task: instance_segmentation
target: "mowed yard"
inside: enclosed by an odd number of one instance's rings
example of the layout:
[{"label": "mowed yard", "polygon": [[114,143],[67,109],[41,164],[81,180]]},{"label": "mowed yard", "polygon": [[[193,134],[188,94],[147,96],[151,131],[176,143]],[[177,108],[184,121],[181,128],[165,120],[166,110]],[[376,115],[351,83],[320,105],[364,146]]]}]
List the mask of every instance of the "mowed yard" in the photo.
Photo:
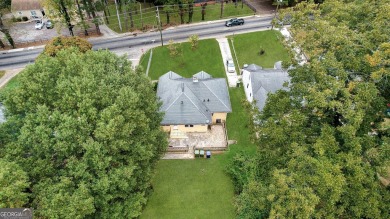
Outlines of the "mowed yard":
[{"label": "mowed yard", "polygon": [[[229,150],[221,154],[213,154],[211,159],[196,158],[195,160],[160,160],[157,166],[156,174],[153,180],[153,186],[154,190],[140,218],[201,218],[226,219],[235,218],[234,201],[234,190],[231,179],[226,173],[227,166],[237,152],[242,151],[252,155],[256,154],[256,146],[250,140],[249,124],[251,119],[247,110],[244,106],[245,96],[243,88],[229,88],[229,91],[233,112],[228,114],[227,121],[228,136],[230,140],[237,140],[237,144],[229,146]],[[181,43],[182,55],[178,57],[171,57],[167,46],[154,48],[149,74],[152,80],[156,80],[162,75],[169,71],[173,71],[185,77],[190,77],[203,69],[214,77],[226,77],[218,43],[213,39],[199,41],[199,46],[197,50],[191,50],[189,43]],[[234,41],[238,36],[241,49],[236,48],[238,59],[244,60],[248,63],[256,63],[266,67],[273,66],[274,62],[281,60],[288,61],[287,52],[279,40],[277,31],[265,31],[255,34],[235,35]],[[268,54],[267,59],[257,62],[260,57],[246,58],[248,52],[252,53],[256,50],[248,47],[263,47],[273,50],[272,54]],[[145,54],[140,63],[146,71],[150,51]],[[268,46],[268,40],[272,41],[273,48]]]},{"label": "mowed yard", "polygon": [[221,164],[219,156],[212,156],[211,159],[198,158],[194,160],[160,160],[157,168],[157,172],[153,180],[154,191],[148,202],[148,203],[140,218],[158,218],[162,219],[183,218],[193,219],[198,218],[202,218],[225,219],[234,218],[235,214],[233,206],[234,189],[229,177],[224,173],[224,168]]}]

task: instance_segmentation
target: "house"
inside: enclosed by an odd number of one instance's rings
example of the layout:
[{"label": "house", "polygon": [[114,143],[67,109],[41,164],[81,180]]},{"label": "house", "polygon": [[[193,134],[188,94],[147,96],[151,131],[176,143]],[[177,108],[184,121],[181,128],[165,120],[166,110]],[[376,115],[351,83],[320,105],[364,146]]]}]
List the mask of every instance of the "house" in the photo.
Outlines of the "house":
[{"label": "house", "polygon": [[11,5],[11,11],[15,18],[16,17],[27,17],[28,19],[41,18],[45,15],[43,8],[40,3],[40,0],[12,0]]},{"label": "house", "polygon": [[281,62],[276,62],[273,69],[264,69],[260,66],[253,64],[244,67],[242,73],[242,80],[247,100],[252,103],[256,99],[256,105],[261,112],[265,105],[268,93],[273,93],[281,89],[288,89],[282,85],[291,80],[288,74],[287,70],[282,68]]},{"label": "house", "polygon": [[216,124],[225,123],[227,114],[232,111],[228,89],[226,81],[224,78],[212,78],[212,76],[207,73],[202,71],[196,74],[191,78],[184,78],[174,72],[170,71],[159,78],[157,90],[157,95],[162,102],[160,110],[164,112],[165,115],[161,124],[164,131],[169,132],[185,133],[190,132],[207,132],[210,125]]}]

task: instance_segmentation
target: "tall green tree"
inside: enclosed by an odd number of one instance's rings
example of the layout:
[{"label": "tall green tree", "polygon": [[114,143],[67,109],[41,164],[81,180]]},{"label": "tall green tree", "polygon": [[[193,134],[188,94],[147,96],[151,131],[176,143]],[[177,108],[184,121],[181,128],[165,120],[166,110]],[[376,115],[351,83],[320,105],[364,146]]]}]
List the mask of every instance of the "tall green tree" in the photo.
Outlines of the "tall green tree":
[{"label": "tall green tree", "polygon": [[[388,57],[389,27],[383,25],[387,20],[389,5],[387,0],[374,1],[376,2],[327,0],[321,5],[303,1],[292,8],[280,11],[279,18],[291,22],[290,30],[294,39],[294,45],[298,45],[309,59],[310,63],[288,70],[291,80],[288,91],[279,91],[268,96],[266,105],[261,113],[256,113],[253,130],[258,148],[258,154],[248,162],[238,158],[232,163],[240,167],[233,167],[231,173],[240,189],[236,202],[237,212],[240,218],[387,218],[390,213],[390,192],[381,176],[388,176],[387,170],[390,166],[390,155],[389,132],[380,131],[385,107],[387,102],[386,80],[388,73],[387,61]],[[242,175],[239,169],[251,171]]]},{"label": "tall green tree", "polygon": [[9,162],[5,160],[0,158],[0,208],[18,208],[23,206],[27,203],[28,199],[28,194],[26,190],[29,186],[27,174],[22,170],[20,166],[13,162]]},{"label": "tall green tree", "polygon": [[[139,69],[133,70],[130,62],[124,57],[119,57],[107,51],[89,51],[81,54],[78,49],[71,48],[57,52],[55,57],[43,56],[27,67],[19,76],[20,86],[6,95],[4,102],[7,110],[7,120],[5,126],[14,128],[0,129],[0,134],[9,138],[0,148],[0,156],[4,159],[10,158],[26,172],[30,180],[30,198],[27,206],[34,208],[35,217],[46,218],[135,218],[139,216],[151,189],[150,182],[154,165],[167,145],[165,134],[159,129],[162,117],[152,83]],[[9,126],[13,122],[20,125]]]}]

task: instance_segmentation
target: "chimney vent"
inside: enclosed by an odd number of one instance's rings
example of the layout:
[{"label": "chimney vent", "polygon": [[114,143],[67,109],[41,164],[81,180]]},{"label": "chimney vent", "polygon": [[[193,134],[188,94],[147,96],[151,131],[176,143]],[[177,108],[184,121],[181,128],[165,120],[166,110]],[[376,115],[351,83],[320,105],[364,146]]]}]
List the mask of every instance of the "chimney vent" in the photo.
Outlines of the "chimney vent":
[{"label": "chimney vent", "polygon": [[194,83],[198,82],[198,78],[194,76],[193,78],[193,82],[196,82]]}]

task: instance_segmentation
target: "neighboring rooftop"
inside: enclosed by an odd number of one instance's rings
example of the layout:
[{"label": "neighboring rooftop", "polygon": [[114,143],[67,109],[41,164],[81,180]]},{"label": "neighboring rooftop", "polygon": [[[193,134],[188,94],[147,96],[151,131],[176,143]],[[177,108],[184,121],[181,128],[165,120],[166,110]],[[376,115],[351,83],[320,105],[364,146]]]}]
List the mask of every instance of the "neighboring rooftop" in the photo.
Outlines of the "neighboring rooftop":
[{"label": "neighboring rooftop", "polygon": [[162,102],[161,111],[166,112],[161,125],[196,124],[211,124],[212,120],[212,113],[218,112],[222,113],[225,112],[227,113],[232,111],[226,80],[223,78],[214,78],[206,72],[202,71],[194,75],[193,78],[184,78],[174,72],[170,71],[159,78],[157,93],[158,96]]},{"label": "neighboring rooftop", "polygon": [[35,9],[39,10],[43,8],[42,7],[39,0],[12,0],[11,5],[11,11],[18,11],[31,10]]},{"label": "neighboring rooftop", "polygon": [[290,78],[288,74],[287,70],[281,68],[281,62],[276,62],[273,69],[264,69],[261,67],[254,64],[248,66],[243,70],[247,70],[250,74],[251,79],[250,81],[252,89],[253,99],[256,100],[256,105],[261,112],[265,105],[268,93],[274,93],[278,90],[282,89],[287,90],[288,88],[283,86],[285,82],[290,82]]}]

